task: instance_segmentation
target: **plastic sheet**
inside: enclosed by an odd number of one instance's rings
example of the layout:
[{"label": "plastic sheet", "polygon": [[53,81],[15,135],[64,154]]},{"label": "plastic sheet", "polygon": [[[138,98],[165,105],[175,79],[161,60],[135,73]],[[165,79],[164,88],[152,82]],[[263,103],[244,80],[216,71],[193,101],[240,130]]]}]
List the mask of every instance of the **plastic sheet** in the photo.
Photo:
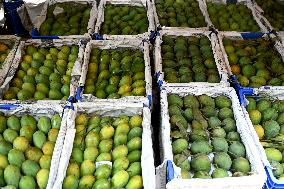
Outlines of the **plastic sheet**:
[{"label": "plastic sheet", "polygon": [[7,57],[2,65],[0,69],[0,86],[3,83],[7,73],[8,73],[9,70],[11,65],[12,65],[17,48],[19,44],[20,38],[15,36],[9,35],[1,35],[0,38],[0,42],[4,42],[4,44],[8,44],[9,45],[13,44],[12,47],[12,48]]}]

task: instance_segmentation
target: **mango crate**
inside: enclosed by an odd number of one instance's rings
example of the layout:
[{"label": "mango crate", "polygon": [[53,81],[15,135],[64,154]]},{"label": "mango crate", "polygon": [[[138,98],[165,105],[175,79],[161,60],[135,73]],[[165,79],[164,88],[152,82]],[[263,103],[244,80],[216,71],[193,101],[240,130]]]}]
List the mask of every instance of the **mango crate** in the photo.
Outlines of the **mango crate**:
[{"label": "mango crate", "polygon": [[229,80],[226,66],[224,65],[222,52],[219,47],[219,43],[217,37],[214,33],[208,31],[191,29],[170,29],[168,30],[163,30],[159,31],[156,41],[154,50],[155,72],[156,78],[157,76],[159,86],[193,86],[198,85],[213,86],[220,85],[229,86]]},{"label": "mango crate", "polygon": [[[31,187],[38,188],[36,187],[52,188],[56,178],[63,144],[67,128],[67,116],[70,109],[63,110],[64,104],[42,102],[44,103],[20,104],[7,103],[7,104],[0,103],[1,121],[1,125],[3,126],[4,122],[8,124],[0,128],[4,129],[1,133],[1,163],[5,163],[5,158],[7,162],[7,166],[3,168],[4,173],[9,174],[9,171],[13,170],[12,175],[12,180],[7,177],[1,183],[1,188],[9,184],[22,187],[24,185],[29,183]],[[13,160],[13,154],[19,159]],[[9,151],[5,150],[5,145],[8,149],[12,149]],[[35,169],[28,168],[27,170],[27,166],[31,166]],[[17,168],[17,166],[23,167],[21,169]]]},{"label": "mango crate", "polygon": [[[97,17],[97,5],[96,1],[90,0],[53,0],[49,1],[46,1],[40,14],[35,20],[33,24],[35,26],[32,30],[32,39],[52,39],[73,38],[79,38],[90,37],[89,31],[93,30]],[[70,10],[75,9],[72,14],[75,14],[68,19],[68,15],[70,12],[66,15],[61,16],[60,14],[65,14],[66,10]],[[80,29],[82,29],[82,26],[78,26],[83,22],[86,22],[87,20],[85,31],[80,33]],[[86,10],[79,10],[81,9],[76,10],[76,8],[82,6],[86,6]],[[62,19],[59,21],[54,23],[54,19]],[[83,19],[81,21],[81,15],[76,14],[86,14],[86,16],[82,15]],[[86,12],[88,7],[89,8],[88,12]],[[56,27],[53,26],[57,23]],[[79,25],[75,28],[76,24]],[[53,8],[53,11],[49,9]],[[72,29],[69,27],[73,27]]]},{"label": "mango crate", "polygon": [[184,29],[189,28],[202,29],[207,30],[212,27],[212,24],[207,13],[206,6],[203,0],[197,0],[179,1],[153,0],[152,3],[155,21],[155,25],[157,30],[166,29],[179,29],[177,28]]},{"label": "mango crate", "polygon": [[[1,46],[0,53],[0,64],[1,62],[0,69],[0,76],[1,74],[0,80],[0,84],[2,84],[7,73],[12,63],[19,44],[20,38],[15,36],[9,35],[2,35],[4,36],[0,36],[0,42]],[[7,49],[8,47],[9,51],[8,53]]]},{"label": "mango crate", "polygon": [[154,17],[153,14],[152,5],[149,0],[101,0],[98,9],[98,16],[95,28],[92,33],[92,38],[98,40],[102,39],[117,40],[123,40],[135,37],[138,37],[142,39],[153,39],[155,35]]},{"label": "mango crate", "polygon": [[[264,169],[253,142],[248,134],[249,130],[244,118],[236,93],[233,88],[227,87],[201,87],[167,87],[161,91],[161,141],[163,150],[161,155],[163,160],[167,161],[166,169],[167,181],[166,188],[261,188],[266,180]],[[193,96],[198,97],[199,103],[201,99],[208,99],[208,96],[215,99],[215,106],[220,107],[226,104],[225,108],[230,106],[233,118],[235,124],[235,128],[227,125],[228,121],[218,124],[222,127],[212,127],[211,116],[207,123],[211,132],[206,132],[205,129],[198,129],[196,123],[189,121],[184,122],[182,118],[175,112],[173,106],[179,106],[174,103],[179,103],[184,108],[189,107],[194,105],[196,112],[197,108],[197,100],[192,103],[188,103],[193,101]],[[228,161],[223,160],[219,163],[216,156],[218,156],[227,150],[234,162],[225,166],[228,172],[224,173],[227,177],[218,177],[215,172],[218,166],[223,167],[222,163]],[[244,156],[249,163],[250,169],[248,174],[241,174],[240,170],[236,167],[237,163]],[[216,137],[226,137],[229,142],[229,148],[219,148],[216,142]],[[244,146],[245,152],[240,158],[233,150],[233,146],[237,144],[241,144],[241,141]],[[205,100],[200,106],[202,109],[204,119],[211,114],[203,103],[207,102],[212,105],[212,100]],[[201,158],[206,160],[206,165],[198,169],[196,160]],[[201,149],[194,147],[200,147],[199,143],[208,142],[209,148],[205,147]],[[187,171],[187,161],[190,161],[190,172]],[[188,108],[182,115],[190,116]],[[232,133],[238,133],[236,138],[231,138]],[[193,142],[194,137],[201,137],[200,140]],[[182,156],[189,157],[188,159],[177,159]],[[218,116],[221,120],[221,111],[223,108],[218,112]],[[180,99],[184,100],[188,98],[188,102],[184,101],[182,105]],[[212,153],[212,148],[212,144],[214,151],[220,151],[217,153]],[[190,138],[190,142],[186,143],[184,140]],[[196,120],[201,120],[196,113]],[[219,135],[221,130],[224,130],[223,134]],[[230,131],[231,134],[226,134],[226,131]],[[192,172],[193,170],[197,171],[204,170],[200,172]],[[201,122],[205,127],[205,121]],[[188,128],[183,127],[186,123]],[[184,178],[192,177],[193,174],[193,178],[185,179]],[[182,155],[177,155],[180,151]],[[205,148],[208,153],[203,151]],[[180,111],[184,110],[180,107]],[[188,121],[190,117],[186,117]],[[180,146],[176,143],[180,142]],[[226,98],[227,103],[224,103]],[[211,176],[216,177],[212,179]],[[171,104],[169,105],[169,99]]]},{"label": "mango crate", "polygon": [[283,89],[283,84],[282,79],[284,71],[283,67],[284,57],[284,49],[280,41],[275,36],[271,34],[259,33],[250,33],[228,32],[220,32],[218,35],[220,46],[224,56],[224,60],[230,77],[234,76],[238,77],[231,82],[235,83],[243,87],[260,88]]},{"label": "mango crate", "polygon": [[[21,41],[17,50],[14,60],[4,81],[0,88],[0,95],[2,100],[15,100],[19,99],[19,92],[21,88],[29,91],[28,95],[22,92],[20,96],[23,100],[51,100],[49,99],[60,100],[67,100],[68,98],[72,100],[75,95],[76,89],[78,85],[82,63],[83,61],[84,45],[80,39],[67,39],[63,40],[57,39],[43,42],[38,39],[32,39],[34,40]],[[33,95],[40,90],[46,97]],[[51,89],[58,91],[57,93],[49,94]],[[65,49],[64,52],[60,50],[63,46],[70,47]],[[24,88],[22,87],[25,83],[29,83]],[[61,90],[63,83],[66,87]],[[58,94],[61,98],[56,98],[59,96],[53,94]],[[46,85],[40,87],[37,85]],[[55,77],[50,77],[51,74]],[[46,98],[50,96],[50,98],[46,99]],[[65,97],[63,98],[63,93]],[[38,84],[43,83],[45,84]]]},{"label": "mango crate", "polygon": [[[77,100],[84,102],[92,102],[93,100],[105,102],[112,101],[120,101],[125,102],[129,101],[136,102],[143,102],[147,106],[151,106],[152,102],[152,82],[150,62],[149,51],[149,44],[135,38],[134,39],[121,41],[111,40],[92,40],[87,44],[84,56],[84,62],[82,67],[82,71],[77,92]],[[124,82],[125,79],[128,82]]]},{"label": "mango crate", "polygon": [[[255,10],[251,1],[237,0],[236,3],[230,3],[230,4],[225,1],[221,1],[205,0],[206,8],[209,15],[209,18],[212,23],[217,31],[227,31],[250,32],[268,32],[267,28],[264,25],[261,21],[261,16]],[[229,12],[231,16],[232,22],[229,21]],[[227,7],[227,10],[224,9]]]},{"label": "mango crate", "polygon": [[[267,175],[267,179],[264,188],[270,188],[275,189],[284,187],[284,182],[278,177],[281,177],[279,167],[277,167],[278,163],[273,160],[273,152],[277,158],[277,152],[281,153],[280,152],[281,148],[281,132],[279,125],[281,121],[282,112],[281,107],[283,103],[283,92],[278,89],[255,89],[249,90],[242,91],[245,101],[241,105],[245,119],[250,130],[250,135],[254,142],[257,150],[259,151],[259,155],[263,163]],[[271,133],[268,129],[273,127],[277,129],[272,132]],[[273,117],[274,118],[269,117],[268,111]],[[267,107],[262,105],[267,104]],[[276,139],[279,138],[279,140]],[[279,161],[279,159],[276,160]]]},{"label": "mango crate", "polygon": [[[254,0],[252,0],[253,5],[255,10],[259,13],[261,22],[263,23],[270,33],[271,32],[276,32],[280,34],[284,32],[283,13],[283,9],[284,5],[283,1],[279,0],[274,1],[270,2]],[[273,13],[274,11],[275,13],[275,14]]]},{"label": "mango crate", "polygon": [[[134,186],[138,188],[155,188],[155,174],[153,154],[151,132],[151,114],[149,108],[143,107],[143,103],[129,103],[97,102],[95,103],[77,103],[71,113],[69,117],[67,134],[64,141],[63,152],[66,156],[61,156],[58,175],[55,183],[54,188],[61,188],[62,185],[67,186],[66,176],[67,178],[69,174],[69,167],[70,163],[69,159],[74,159],[74,149],[83,149],[85,140],[86,147],[93,145],[97,137],[99,132],[102,140],[108,135],[109,140],[114,142],[110,145],[103,145],[105,140],[98,141],[97,149],[98,148],[105,153],[100,154],[96,157],[92,156],[92,160],[86,160],[85,158],[81,166],[81,170],[85,161],[91,162],[87,169],[95,171],[95,179],[94,181],[86,186],[91,187],[97,185],[96,181],[101,180],[105,181],[109,187],[111,186],[122,187],[131,181],[133,177],[138,178],[135,176],[131,175],[131,163],[140,164],[143,172],[137,173],[136,170],[134,175],[140,175],[144,181],[139,180]],[[118,156],[125,160],[122,167],[118,166],[117,159],[117,148],[125,148],[126,146],[126,141],[123,142],[115,137],[113,138],[111,132],[106,132],[110,134],[105,135],[106,128],[108,130],[114,126],[116,134],[113,136],[119,135],[120,131],[124,134],[121,135],[127,134],[126,130],[119,130],[119,128],[126,127],[133,124],[131,123],[137,123],[136,127],[130,128],[135,130],[139,129],[142,132],[135,132],[135,135],[131,130],[128,135],[130,141],[135,138],[130,136],[136,136],[135,139],[140,137],[141,145],[137,151],[129,148],[128,152],[124,152]],[[99,170],[102,165],[110,168],[110,170],[116,170],[123,173],[125,179],[120,181],[119,182],[119,186],[117,184],[115,173],[112,181],[104,179],[95,170]],[[86,139],[78,142],[78,136],[80,139],[79,123],[82,118],[87,116],[88,120],[88,128],[83,137]],[[141,120],[138,122],[132,122],[133,116]],[[110,180],[110,172],[106,171],[105,173]],[[100,127],[97,123],[100,124],[99,119],[104,126]],[[124,122],[129,116],[130,122]],[[81,185],[83,183],[82,179],[77,184]],[[90,122],[94,125],[90,128]],[[109,148],[106,151],[102,147]],[[135,154],[136,158],[130,158]],[[95,136],[91,138],[87,135]],[[137,152],[140,148],[141,152]],[[128,157],[126,161],[124,157]],[[130,147],[129,142],[127,146]]]}]

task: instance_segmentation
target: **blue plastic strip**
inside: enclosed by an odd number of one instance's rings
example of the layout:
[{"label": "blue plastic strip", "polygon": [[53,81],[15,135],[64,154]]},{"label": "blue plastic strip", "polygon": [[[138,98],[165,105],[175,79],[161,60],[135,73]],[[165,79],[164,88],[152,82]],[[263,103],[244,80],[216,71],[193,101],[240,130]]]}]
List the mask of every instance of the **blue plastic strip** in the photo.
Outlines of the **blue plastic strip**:
[{"label": "blue plastic strip", "polygon": [[75,103],[76,100],[74,96],[70,96],[68,99],[68,102]]},{"label": "blue plastic strip", "polygon": [[240,94],[238,94],[240,102],[241,105],[245,106],[247,105],[246,103],[245,96],[249,96],[253,95],[254,91],[253,88],[246,87],[242,87],[238,92]]},{"label": "blue plastic strip", "polygon": [[237,2],[237,0],[227,0],[226,3],[231,3],[236,4]]},{"label": "blue plastic strip", "polygon": [[20,105],[12,104],[0,104],[0,109],[11,110],[11,109],[15,109],[19,107],[20,107]]},{"label": "blue plastic strip", "polygon": [[157,84],[158,82],[158,87],[162,87],[163,83],[163,81],[162,80],[158,80]]},{"label": "blue plastic strip", "polygon": [[160,32],[158,30],[156,33],[156,36],[160,36]]},{"label": "blue plastic strip", "polygon": [[74,110],[74,106],[72,102],[71,101],[71,105],[67,105],[64,107],[64,111],[66,109],[70,109]]},{"label": "blue plastic strip", "polygon": [[35,28],[33,28],[32,31],[32,38],[35,39],[60,39],[59,36],[43,36],[39,35],[39,33],[37,29]]},{"label": "blue plastic strip", "polygon": [[95,40],[104,40],[103,37],[103,36],[98,33],[94,33],[93,35],[92,33],[92,39]]},{"label": "blue plastic strip", "polygon": [[148,101],[148,104],[143,104],[143,107],[148,107],[150,110],[152,107],[152,95],[148,95],[147,97]]},{"label": "blue plastic strip", "polygon": [[242,32],[241,35],[243,39],[256,39],[260,38],[265,34],[262,32]]},{"label": "blue plastic strip", "polygon": [[149,38],[150,42],[154,42],[155,38],[156,35],[154,31],[151,31],[150,34]]},{"label": "blue plastic strip", "polygon": [[77,101],[81,101],[81,98],[82,86],[80,86],[77,88],[76,95],[76,99]]},{"label": "blue plastic strip", "polygon": [[152,95],[148,95],[149,106],[151,109],[152,101]]},{"label": "blue plastic strip", "polygon": [[159,71],[155,73],[154,76],[158,79],[161,74],[161,72]]},{"label": "blue plastic strip", "polygon": [[167,183],[174,179],[174,170],[172,162],[173,161],[167,160]]}]

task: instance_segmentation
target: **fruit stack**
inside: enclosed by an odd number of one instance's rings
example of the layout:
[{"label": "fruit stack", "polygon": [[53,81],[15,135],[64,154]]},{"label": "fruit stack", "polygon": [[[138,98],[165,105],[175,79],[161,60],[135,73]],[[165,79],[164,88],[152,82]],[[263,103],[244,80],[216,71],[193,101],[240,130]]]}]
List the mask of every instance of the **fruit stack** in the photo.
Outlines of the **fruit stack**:
[{"label": "fruit stack", "polygon": [[147,34],[148,36],[152,30],[153,33],[155,29],[154,26],[154,20],[152,14],[152,9],[150,9],[150,5],[149,0],[145,1],[145,4],[141,2],[136,1],[132,1],[120,3],[114,3],[110,0],[101,0],[98,9],[98,17],[95,28],[95,32],[102,35],[106,35],[106,38],[111,38],[111,35],[120,35],[127,36],[131,35],[134,36]]},{"label": "fruit stack", "polygon": [[[79,111],[73,119],[73,125],[70,129],[76,130],[75,135],[72,139],[73,143],[73,150],[70,146],[70,140],[65,140],[63,149],[67,145],[71,151],[66,153],[71,155],[68,158],[64,157],[65,162],[60,161],[60,164],[65,164],[67,167],[59,171],[59,174],[66,175],[55,182],[61,184],[63,189],[77,188],[81,189],[118,188],[125,188],[132,189],[147,188],[148,184],[154,187],[153,183],[146,181],[152,180],[151,176],[154,176],[153,152],[150,146],[143,146],[148,143],[151,145],[150,116],[150,112],[148,108],[139,107],[139,111],[129,108],[127,103],[118,108],[114,108],[114,104],[109,104],[100,109],[96,105],[84,106],[82,103],[77,106]],[[132,112],[131,117],[124,113],[126,107]],[[108,111],[107,115],[101,116],[100,112]],[[149,175],[146,176],[142,178],[142,171]],[[145,155],[145,151],[148,155],[147,160],[143,158]],[[143,115],[137,113],[143,109]],[[146,140],[146,142],[141,142]]]},{"label": "fruit stack", "polygon": [[283,51],[283,46],[278,42],[264,37],[256,39],[243,39],[240,34],[224,34],[220,35],[221,47],[224,53],[225,57],[225,61],[232,74],[237,76],[238,81],[242,86],[247,87],[275,86],[284,86],[284,73],[283,58],[283,54],[279,53]]},{"label": "fruit stack", "polygon": [[198,28],[207,27],[207,22],[208,18],[206,21],[204,14],[204,11],[201,11],[201,7],[205,7],[203,1],[197,0],[176,0],[178,1],[170,0],[156,0],[155,3],[155,8],[156,8],[154,12],[156,24],[159,27],[181,27]]},{"label": "fruit stack", "polygon": [[272,172],[275,177],[280,180],[284,180],[283,158],[284,126],[283,127],[284,119],[284,100],[280,97],[281,100],[271,92],[270,91],[268,96],[255,99],[251,97],[247,97],[248,103],[246,107],[245,114],[253,136],[257,144],[261,147],[261,145],[265,149],[264,153],[262,148],[259,150],[263,152],[262,158],[269,161],[270,165],[272,168]]},{"label": "fruit stack", "polygon": [[267,1],[255,0],[255,1],[259,7],[261,7],[263,14],[263,15],[269,22],[269,29],[271,30],[273,29],[277,31],[284,31],[284,15],[283,11],[284,7],[284,2],[282,1]]},{"label": "fruit stack", "polygon": [[[233,88],[219,87],[208,88],[192,87],[190,89],[176,87],[166,88],[161,94],[161,104],[168,104],[161,106],[163,129],[170,131],[162,137],[172,139],[164,141],[164,147],[168,146],[172,146],[172,154],[166,151],[170,149],[164,149],[165,159],[172,159],[176,165],[181,169],[181,176],[183,179],[196,178],[208,179],[232,177],[238,177],[239,183],[227,183],[222,182],[222,187],[233,186],[241,188],[242,181],[246,180],[246,176],[250,176],[252,180],[257,178],[261,180],[262,176],[259,171],[264,169],[260,163],[260,158],[252,156],[256,151],[248,147],[254,143],[246,133],[245,124],[237,96]],[[209,181],[204,181],[191,179],[185,184],[187,186],[194,186],[194,182],[200,182],[199,186],[208,185]],[[261,187],[263,182],[257,183]]]},{"label": "fruit stack", "polygon": [[256,19],[255,12],[251,4],[247,3],[228,4],[218,3],[214,3],[211,1],[207,1],[207,7],[208,13],[213,24],[216,28],[217,29],[221,31],[228,31],[249,32],[256,32],[260,31],[260,26],[259,28],[258,23],[261,24],[261,21],[257,22]]},{"label": "fruit stack", "polygon": [[164,85],[176,86],[179,85],[187,85],[194,82],[203,82],[211,85],[223,83],[227,83],[227,75],[225,67],[222,63],[222,56],[221,52],[217,47],[217,36],[214,34],[210,34],[201,30],[194,30],[173,31],[167,30],[169,31],[160,31],[160,36],[156,38],[155,59],[156,73],[158,73],[158,80],[162,81]]},{"label": "fruit stack", "polygon": [[70,94],[70,88],[73,92],[76,88],[71,81],[74,64],[77,70],[79,65],[81,66],[83,55],[81,51],[79,54],[79,47],[75,42],[69,41],[65,42],[60,40],[54,40],[52,45],[42,43],[36,40],[32,40],[27,42],[21,42],[20,46],[17,53],[19,57],[15,57],[15,64],[12,65],[12,69],[11,71],[14,75],[7,77],[5,81],[9,84],[9,88],[6,86],[2,86],[3,88],[7,87],[8,89],[2,95],[2,99],[7,100],[17,99],[20,100],[44,100],[48,99],[53,100],[66,100]]},{"label": "fruit stack", "polygon": [[144,97],[149,94],[151,94],[151,81],[149,57],[149,48],[147,43],[142,45],[139,41],[132,40],[127,42],[120,42],[112,41],[114,48],[109,49],[108,42],[104,41],[102,42],[92,41],[87,44],[84,59],[83,72],[81,78],[82,85],[84,85],[83,97],[89,94],[101,99],[116,99],[128,96],[140,96]]},{"label": "fruit stack", "polygon": [[67,2],[69,1],[64,2],[60,1],[60,3],[55,2],[55,3],[46,2],[47,6],[41,13],[45,16],[44,21],[39,23],[40,24],[38,28],[39,29],[38,33],[33,33],[33,38],[42,38],[50,36],[61,36],[63,39],[71,35],[84,35],[88,33],[88,29],[93,29],[94,27],[96,17],[97,9],[96,5],[96,1],[84,0],[86,1],[72,2]]},{"label": "fruit stack", "polygon": [[[60,139],[64,131],[63,126],[66,118],[62,119],[58,113],[51,108],[56,108],[55,106],[47,108],[45,105],[40,108],[30,108],[33,107],[19,108],[15,110],[16,114],[6,113],[10,111],[1,110],[0,121],[0,188],[39,189],[46,188],[48,182],[54,182],[55,180],[49,179],[49,173],[56,171],[57,168],[53,165],[58,162],[61,151],[61,149],[58,149]],[[35,111],[42,112],[39,114],[35,113]],[[55,177],[52,174],[51,177]],[[63,145],[63,138],[62,140],[61,139]]]}]

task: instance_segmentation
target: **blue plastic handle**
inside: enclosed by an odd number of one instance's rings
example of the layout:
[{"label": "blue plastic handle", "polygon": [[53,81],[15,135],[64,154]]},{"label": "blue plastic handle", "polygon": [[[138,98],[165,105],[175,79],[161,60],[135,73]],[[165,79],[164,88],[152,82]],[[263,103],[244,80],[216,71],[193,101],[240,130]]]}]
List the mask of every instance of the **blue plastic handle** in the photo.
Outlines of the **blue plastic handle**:
[{"label": "blue plastic handle", "polygon": [[173,161],[167,160],[167,183],[174,179],[174,170],[172,162]]},{"label": "blue plastic handle", "polygon": [[20,105],[12,104],[0,104],[0,109],[11,110],[11,109],[15,109],[19,107],[20,107]]},{"label": "blue plastic handle", "polygon": [[265,34],[262,32],[245,32],[241,33],[242,38],[245,39],[256,39],[260,38]]}]

